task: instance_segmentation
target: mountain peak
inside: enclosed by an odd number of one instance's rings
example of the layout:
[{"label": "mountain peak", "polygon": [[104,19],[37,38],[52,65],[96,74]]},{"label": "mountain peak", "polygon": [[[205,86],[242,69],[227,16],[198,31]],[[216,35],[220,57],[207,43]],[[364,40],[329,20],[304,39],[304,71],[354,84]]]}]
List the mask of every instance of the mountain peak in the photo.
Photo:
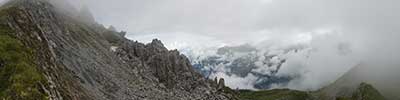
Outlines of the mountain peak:
[{"label": "mountain peak", "polygon": [[[23,84],[24,87],[14,91],[15,87],[4,85],[0,85],[0,99],[36,98],[48,98],[54,100],[74,99],[87,100],[115,100],[138,99],[160,100],[164,99],[171,100],[193,100],[191,99],[204,100],[208,99],[217,100],[231,100],[234,96],[228,93],[218,91],[213,82],[205,79],[200,74],[196,73],[185,56],[180,55],[178,51],[170,51],[164,47],[163,43],[159,39],[154,39],[150,44],[146,44],[131,41],[121,36],[116,36],[114,31],[108,29],[103,26],[99,25],[88,24],[72,17],[66,15],[46,0],[16,0],[8,3],[9,7],[2,9],[0,17],[0,23],[7,23],[0,27],[10,31],[0,31],[0,39],[6,37],[19,42],[23,46],[30,49],[24,52],[14,51],[21,53],[29,52],[29,55],[23,55],[26,57],[32,57],[29,62],[34,62],[32,66],[23,66],[23,69],[34,70],[35,73],[17,74],[22,72],[11,73],[11,76],[19,76],[24,77],[17,82],[22,82],[29,81],[29,75],[35,75],[37,79],[29,84]],[[2,66],[11,62],[2,60],[5,56],[0,56],[0,76],[5,72]],[[24,97],[24,95],[29,93],[42,94],[37,97]],[[8,48],[7,45],[0,45],[0,48]],[[12,66],[6,68],[17,68]],[[113,46],[115,50],[110,50]],[[29,90],[39,90],[33,92]]]},{"label": "mountain peak", "polygon": [[355,93],[354,95],[353,93],[353,98],[355,98],[357,100],[385,100],[385,96],[384,98],[381,93],[371,85],[364,82],[360,84],[356,92]]},{"label": "mountain peak", "polygon": [[164,44],[160,41],[162,40],[157,39],[153,39],[151,43],[149,44],[159,46],[161,47],[164,47]]}]

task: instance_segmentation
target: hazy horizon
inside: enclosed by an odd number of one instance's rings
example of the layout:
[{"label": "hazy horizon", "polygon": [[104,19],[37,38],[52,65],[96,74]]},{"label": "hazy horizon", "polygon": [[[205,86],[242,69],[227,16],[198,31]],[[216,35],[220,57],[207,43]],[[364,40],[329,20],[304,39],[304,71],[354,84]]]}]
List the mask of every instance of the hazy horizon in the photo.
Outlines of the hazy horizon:
[{"label": "hazy horizon", "polygon": [[[290,81],[288,85],[282,86],[277,84],[276,88],[287,88],[305,90],[314,90],[331,83],[353,67],[360,63],[389,70],[395,70],[399,69],[400,50],[400,19],[400,11],[398,13],[400,1],[396,0],[111,0],[67,0],[77,7],[85,5],[90,9],[98,22],[107,26],[111,25],[115,27],[119,30],[128,31],[127,38],[144,42],[149,42],[154,38],[159,38],[165,44],[168,49],[177,49],[188,56],[204,56],[215,55],[216,50],[221,47],[228,46],[236,46],[244,44],[248,44],[260,51],[277,52],[281,52],[289,48],[301,46],[300,52],[292,53],[278,54],[287,60],[278,74],[279,75],[300,75],[295,79]],[[228,86],[242,88],[251,88],[255,81],[253,76],[244,77],[230,76],[223,73],[215,73],[214,77],[221,77],[225,78]],[[393,74],[391,73],[378,73],[381,74]],[[6,0],[0,0],[1,3]]]}]

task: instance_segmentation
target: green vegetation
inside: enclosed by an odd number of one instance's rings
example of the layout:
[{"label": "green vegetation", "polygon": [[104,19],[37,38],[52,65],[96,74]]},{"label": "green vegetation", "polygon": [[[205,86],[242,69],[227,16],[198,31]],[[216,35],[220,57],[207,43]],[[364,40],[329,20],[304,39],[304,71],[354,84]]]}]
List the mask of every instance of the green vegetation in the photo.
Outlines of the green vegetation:
[{"label": "green vegetation", "polygon": [[353,93],[351,97],[339,97],[335,99],[337,100],[386,100],[379,92],[378,90],[377,90],[371,85],[365,83],[361,83],[357,89],[356,92]]},{"label": "green vegetation", "polygon": [[41,84],[44,84],[46,82],[44,77],[39,71],[33,61],[33,50],[30,49],[23,45],[23,43],[17,39],[9,35],[13,31],[6,25],[0,25],[0,100],[36,100],[47,99],[47,95],[41,89]]},{"label": "green vegetation", "polygon": [[[324,99],[320,98],[321,99],[316,99],[319,97],[315,97],[315,95],[312,95],[312,93],[300,91],[285,89],[276,89],[272,90],[255,91],[245,90],[240,90],[239,93],[239,98],[242,100],[325,100],[326,98]],[[385,100],[385,98],[380,94],[378,90],[377,90],[371,85],[365,83],[361,83],[355,92],[349,97],[336,97],[336,99],[334,100]],[[318,95],[321,96],[323,95]]]},{"label": "green vegetation", "polygon": [[245,90],[241,90],[240,93],[239,98],[242,100],[308,100],[313,97],[312,96],[305,92],[293,90],[285,89],[276,89],[272,90],[256,91]]},{"label": "green vegetation", "polygon": [[372,85],[364,83],[361,83],[357,90],[353,95],[352,98],[356,100],[385,100],[385,98],[380,94],[378,90],[375,89]]},{"label": "green vegetation", "polygon": [[340,97],[336,98],[336,100],[354,100],[352,98],[346,97]]}]

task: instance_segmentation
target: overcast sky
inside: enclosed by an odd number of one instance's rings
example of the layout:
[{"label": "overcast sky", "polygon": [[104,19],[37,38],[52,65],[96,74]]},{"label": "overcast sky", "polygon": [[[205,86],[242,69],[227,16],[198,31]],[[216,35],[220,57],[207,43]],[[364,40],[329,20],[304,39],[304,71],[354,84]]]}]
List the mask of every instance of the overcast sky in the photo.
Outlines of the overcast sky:
[{"label": "overcast sky", "polygon": [[232,43],[236,44],[246,42],[258,42],[273,38],[296,37],[298,34],[307,33],[318,31],[338,31],[351,41],[374,42],[379,44],[375,45],[381,45],[381,42],[388,42],[384,44],[393,44],[398,36],[399,28],[399,19],[400,0],[111,0],[83,0],[91,9],[99,22],[108,25],[113,25],[122,30],[128,31],[131,38],[138,38],[138,35],[149,34],[158,34],[172,40],[180,40],[176,34],[181,33],[193,35],[193,37],[200,37],[204,36],[214,38],[225,43]]},{"label": "overcast sky", "polygon": [[[400,57],[399,51],[400,47],[400,0],[68,0],[77,5],[87,5],[92,11],[98,22],[107,25],[112,25],[121,30],[128,31],[128,38],[139,40],[147,42],[154,38],[160,38],[166,45],[170,49],[194,48],[201,49],[212,46],[233,45],[248,43],[258,46],[261,48],[267,44],[279,45],[302,44],[309,45],[316,53],[311,54],[311,58],[307,60],[301,57],[294,56],[291,63],[302,62],[310,65],[306,68],[315,73],[308,74],[309,78],[304,80],[317,79],[313,81],[323,80],[321,82],[310,85],[318,85],[325,84],[333,80],[349,69],[352,64],[360,62],[377,64],[379,67],[390,66],[398,66]],[[343,44],[351,51],[351,56],[339,56],[338,51],[332,50]],[[287,72],[294,71],[286,69]],[[296,69],[292,66],[286,68],[291,68]]]}]

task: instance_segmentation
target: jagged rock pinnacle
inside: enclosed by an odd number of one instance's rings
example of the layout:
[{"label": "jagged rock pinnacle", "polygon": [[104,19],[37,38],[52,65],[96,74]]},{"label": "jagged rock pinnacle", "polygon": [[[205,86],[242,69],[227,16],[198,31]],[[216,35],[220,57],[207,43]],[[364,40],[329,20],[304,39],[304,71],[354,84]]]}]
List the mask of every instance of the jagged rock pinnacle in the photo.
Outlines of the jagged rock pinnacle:
[{"label": "jagged rock pinnacle", "polygon": [[218,84],[217,88],[219,89],[223,89],[225,87],[225,83],[224,78],[220,78],[218,82]]},{"label": "jagged rock pinnacle", "polygon": [[162,40],[157,39],[153,39],[151,43],[152,45],[161,46],[159,47],[164,47],[164,44],[160,41]]}]

